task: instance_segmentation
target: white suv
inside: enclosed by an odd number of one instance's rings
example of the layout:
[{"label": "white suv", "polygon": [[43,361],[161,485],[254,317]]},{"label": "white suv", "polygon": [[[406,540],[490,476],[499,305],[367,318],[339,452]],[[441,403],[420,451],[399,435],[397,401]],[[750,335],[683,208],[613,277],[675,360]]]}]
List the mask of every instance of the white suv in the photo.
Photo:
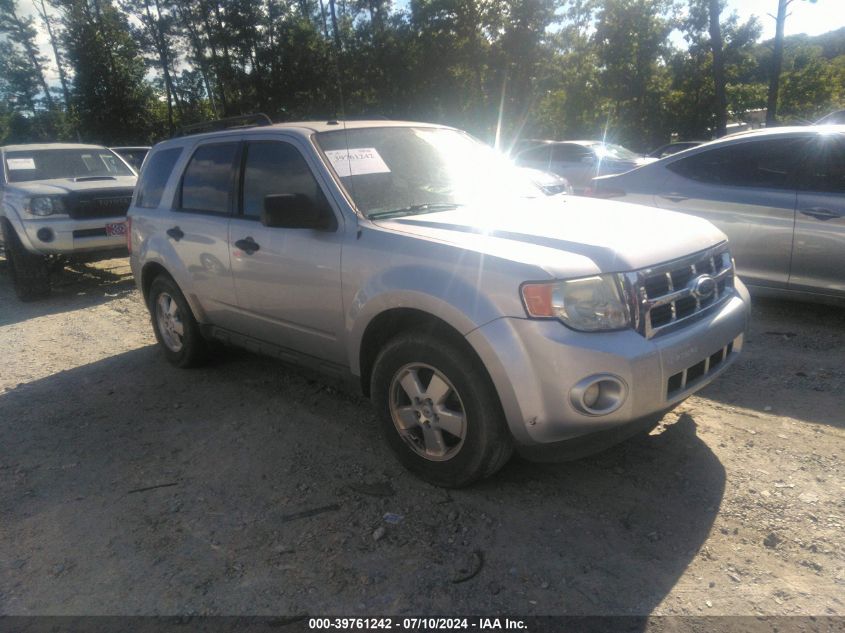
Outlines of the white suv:
[{"label": "white suv", "polygon": [[126,162],[110,150],[102,146],[74,144],[31,144],[0,147],[0,234],[17,294],[23,301],[48,295],[50,288],[50,271],[52,266],[70,259],[89,261],[125,255],[125,217],[136,182],[136,174]]}]

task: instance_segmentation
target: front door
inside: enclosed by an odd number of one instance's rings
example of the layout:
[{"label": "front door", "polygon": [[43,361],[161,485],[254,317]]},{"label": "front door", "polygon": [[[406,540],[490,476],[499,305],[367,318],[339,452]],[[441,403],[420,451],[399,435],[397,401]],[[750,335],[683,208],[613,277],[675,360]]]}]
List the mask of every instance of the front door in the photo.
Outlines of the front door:
[{"label": "front door", "polygon": [[322,189],[304,156],[291,142],[268,140],[247,140],[245,145],[240,190],[239,214],[232,219],[229,232],[232,267],[239,306],[250,323],[248,331],[255,337],[295,351],[340,364],[346,363],[346,355],[339,341],[344,325],[341,290],[341,254],[344,226],[338,213],[338,229],[330,231],[265,227],[260,220],[265,197],[282,194],[304,194],[317,206],[325,207],[328,203]]},{"label": "front door", "polygon": [[809,143],[805,166],[799,181],[799,186],[792,267],[789,282],[790,289],[805,291],[809,290],[829,294],[845,294],[845,135],[841,134],[820,135]]},{"label": "front door", "polygon": [[702,217],[710,221],[726,234],[741,277],[748,282],[759,286],[786,287],[789,276],[797,195],[795,178],[802,139],[787,138],[749,141],[721,146],[675,160],[667,166],[668,176],[655,193],[654,202],[662,208]]}]

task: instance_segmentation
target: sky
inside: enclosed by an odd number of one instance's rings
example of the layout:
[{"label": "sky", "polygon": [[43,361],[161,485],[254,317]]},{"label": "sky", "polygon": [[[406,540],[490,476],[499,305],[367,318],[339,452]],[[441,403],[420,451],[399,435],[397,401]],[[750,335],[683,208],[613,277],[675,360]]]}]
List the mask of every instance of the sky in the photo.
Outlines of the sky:
[{"label": "sky", "polygon": [[[785,35],[790,35],[804,33],[811,35],[816,35],[845,26],[845,0],[817,0],[814,4],[808,0],[794,0],[789,8],[789,15],[785,24]],[[727,0],[728,11],[736,11],[743,20],[752,15],[757,15],[763,28],[762,39],[769,39],[774,37],[775,31],[775,20],[767,15],[776,15],[778,0]]]},{"label": "sky", "polygon": [[[845,26],[845,0],[818,0],[814,3],[809,0],[793,0],[785,27],[786,35],[805,33],[809,35],[816,35]],[[727,12],[736,11],[742,22],[752,15],[757,15],[763,28],[762,39],[772,39],[775,31],[775,20],[767,15],[776,13],[778,0],[727,0]],[[52,53],[45,30],[40,28],[38,43],[41,50],[51,61],[46,73],[48,83],[55,86],[58,82],[58,73],[52,61]],[[18,0],[18,8],[25,14],[37,17],[32,4],[33,0]],[[673,41],[679,47],[685,45],[681,33],[674,33]],[[407,0],[394,0],[394,5],[405,4]],[[40,19],[35,23],[40,25]]]}]

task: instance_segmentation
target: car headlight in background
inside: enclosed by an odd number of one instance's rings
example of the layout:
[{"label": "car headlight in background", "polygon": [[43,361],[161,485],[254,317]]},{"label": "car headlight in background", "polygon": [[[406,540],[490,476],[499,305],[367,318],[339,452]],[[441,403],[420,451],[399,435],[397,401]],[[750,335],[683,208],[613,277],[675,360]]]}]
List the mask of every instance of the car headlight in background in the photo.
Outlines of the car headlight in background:
[{"label": "car headlight in background", "polygon": [[630,327],[630,314],[628,306],[623,299],[619,283],[615,275],[607,274],[572,280],[543,283],[527,283],[522,286],[522,297],[528,315],[535,318],[556,318],[573,329],[583,331],[592,331],[615,330]]},{"label": "car headlight in background", "polygon": [[56,196],[35,196],[28,199],[26,206],[26,210],[29,214],[42,217],[57,214],[65,213],[65,208],[61,198]]}]

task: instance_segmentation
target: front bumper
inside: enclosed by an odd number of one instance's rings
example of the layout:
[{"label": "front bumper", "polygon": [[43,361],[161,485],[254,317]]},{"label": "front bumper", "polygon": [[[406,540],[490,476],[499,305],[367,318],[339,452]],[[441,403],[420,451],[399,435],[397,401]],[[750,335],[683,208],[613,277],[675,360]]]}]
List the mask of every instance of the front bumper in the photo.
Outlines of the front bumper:
[{"label": "front bumper", "polygon": [[[113,252],[125,249],[126,242],[124,235],[110,236],[106,235],[106,225],[125,222],[126,218],[122,216],[104,218],[82,219],[73,219],[65,217],[48,216],[43,218],[30,218],[20,221],[16,229],[25,247],[31,252],[44,255],[54,255],[58,254],[69,255],[80,253],[92,254],[98,251]],[[38,234],[40,229],[49,229],[52,238],[48,240],[41,239]]]},{"label": "front bumper", "polygon": [[[599,433],[608,438],[624,439],[626,433],[619,427],[643,425],[658,421],[664,413],[723,373],[736,359],[741,350],[748,320],[750,302],[746,288],[737,279],[736,294],[712,312],[678,330],[649,339],[632,330],[600,333],[575,332],[558,322],[503,317],[473,331],[466,337],[485,364],[498,391],[509,426],[518,448],[529,456],[541,447],[558,443],[562,449],[569,440]],[[624,386],[624,396],[618,408],[602,416],[585,413],[574,405],[572,391],[588,377],[597,375],[611,376]]]}]

